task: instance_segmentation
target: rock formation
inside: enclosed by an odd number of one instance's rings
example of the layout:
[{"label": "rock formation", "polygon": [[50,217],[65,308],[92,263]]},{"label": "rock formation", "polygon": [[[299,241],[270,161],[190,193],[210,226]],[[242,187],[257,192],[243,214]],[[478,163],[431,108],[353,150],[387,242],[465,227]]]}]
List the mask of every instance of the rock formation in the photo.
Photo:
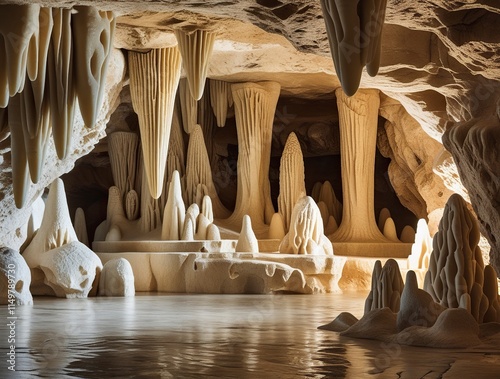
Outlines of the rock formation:
[{"label": "rock formation", "polygon": [[371,290],[365,302],[365,314],[373,310],[387,307],[391,309],[391,311],[397,313],[400,308],[400,301],[404,286],[398,264],[394,259],[389,259],[382,268],[381,262],[377,260],[372,273],[372,283]]},{"label": "rock formation", "polygon": [[137,150],[139,139],[137,134],[129,132],[115,132],[108,135],[109,150],[109,154],[113,177],[114,183],[120,190],[122,198],[125,199],[126,194],[133,190],[135,185],[137,167]]},{"label": "rock formation", "polygon": [[228,116],[228,109],[233,106],[233,101],[231,89],[231,84],[224,81],[209,79],[210,89],[210,100],[212,108],[217,120],[217,127],[224,127]]},{"label": "rock formation", "polygon": [[189,88],[189,84],[186,78],[180,79],[178,93],[179,91],[179,100],[181,108],[182,116],[182,123],[184,131],[189,135],[198,123],[197,116],[197,100],[193,98],[193,96]]},{"label": "rock formation", "polygon": [[329,255],[333,255],[333,248],[331,243],[324,234],[323,223],[319,209],[313,199],[306,195],[297,201],[292,213],[289,231],[285,236],[279,247],[279,252],[286,254],[304,254],[319,255],[324,254]]},{"label": "rock formation", "polygon": [[370,76],[374,76],[378,73],[380,61],[381,49],[382,28],[384,23],[386,4],[387,0],[378,0],[365,3],[351,2],[338,2],[334,0],[322,0],[321,4],[331,51],[337,74],[341,82],[343,89],[348,96],[354,96],[359,86],[362,70],[365,65]]},{"label": "rock formation", "polygon": [[[485,320],[485,315],[491,307],[496,308],[498,303],[498,292],[485,289],[485,269],[480,250],[478,246],[479,238],[479,230],[477,222],[468,209],[465,202],[457,193],[449,198],[439,226],[439,230],[433,238],[433,250],[430,258],[429,269],[425,277],[424,289],[431,294],[434,300],[444,306],[451,308],[461,307],[467,309],[478,323],[497,320]],[[485,290],[489,294],[494,293],[493,299],[488,299]],[[497,315],[496,311],[489,311],[489,315]],[[492,275],[488,272],[488,276]]]},{"label": "rock formation", "polygon": [[426,221],[424,219],[420,219],[417,224],[417,230],[414,239],[415,240],[412,246],[411,254],[408,258],[408,269],[415,270],[419,269],[423,269],[427,270],[429,268],[429,264],[430,256],[432,252],[432,244],[433,244]]},{"label": "rock formation", "polygon": [[174,170],[168,193],[168,199],[164,211],[161,238],[167,240],[177,240],[181,239],[184,226],[185,212],[185,205],[183,200],[179,173]]},{"label": "rock formation", "polygon": [[243,218],[242,227],[238,241],[235,250],[237,252],[242,252],[259,253],[259,247],[257,239],[253,231],[252,227],[252,223],[250,218],[247,214]]},{"label": "rock formation", "polygon": [[212,52],[216,34],[214,30],[197,28],[196,26],[188,26],[175,29],[175,35],[178,42],[183,61],[183,65],[185,70],[190,92],[193,99],[197,101],[200,100],[203,94],[206,79],[209,60]]},{"label": "rock formation", "polygon": [[75,233],[79,241],[81,242],[88,247],[90,246],[88,236],[86,223],[85,214],[82,208],[78,208],[76,211],[75,215],[74,224]]},{"label": "rock formation", "polygon": [[139,117],[144,164],[149,190],[154,199],[159,198],[162,192],[172,119],[176,93],[179,82],[181,70],[181,60],[179,51],[176,46],[167,48],[155,49],[147,53],[129,52],[130,87],[133,106]]},{"label": "rock formation", "polygon": [[100,277],[98,291],[99,296],[118,296],[127,297],[135,295],[134,276],[130,263],[125,258],[118,258],[109,261],[104,264]]},{"label": "rock formation", "polygon": [[30,291],[31,277],[30,270],[23,257],[17,251],[4,247],[0,247],[0,305],[10,305],[9,309],[15,308],[16,305],[33,305],[33,299]]},{"label": "rock formation", "polygon": [[289,229],[292,212],[297,201],[306,195],[305,184],[304,164],[300,144],[294,132],[292,132],[287,139],[280,163],[280,194],[278,197],[278,211],[282,216],[286,233]]}]

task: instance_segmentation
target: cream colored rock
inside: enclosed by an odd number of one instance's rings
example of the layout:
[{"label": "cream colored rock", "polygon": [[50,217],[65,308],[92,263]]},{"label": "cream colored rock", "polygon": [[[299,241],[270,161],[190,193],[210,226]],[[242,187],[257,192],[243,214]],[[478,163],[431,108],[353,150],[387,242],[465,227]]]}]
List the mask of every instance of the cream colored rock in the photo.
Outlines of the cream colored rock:
[{"label": "cream colored rock", "polygon": [[[141,180],[140,201],[140,228],[143,233],[147,233],[159,227],[162,223],[161,208],[161,199],[156,199],[151,195],[148,181],[144,166],[144,161],[141,157],[141,162],[138,166],[143,167],[143,172],[140,176]],[[163,182],[162,187],[163,189]]]},{"label": "cream colored rock", "polygon": [[284,224],[285,232],[288,232],[293,209],[297,201],[302,197],[306,196],[305,183],[304,162],[300,144],[294,132],[288,136],[281,158],[280,165],[280,193],[278,197],[278,211],[282,216]]},{"label": "cream colored rock", "polygon": [[33,305],[33,298],[30,291],[31,275],[29,267],[23,257],[16,251],[6,247],[0,247],[0,305]]},{"label": "cream colored rock", "polygon": [[209,225],[211,225],[211,221],[207,219],[203,213],[200,213],[197,218],[196,223],[196,230],[195,239],[198,240],[204,240],[208,239],[207,236],[207,230]]},{"label": "cream colored rock", "polygon": [[139,142],[138,134],[130,132],[115,132],[108,135],[109,155],[111,165],[114,184],[119,188],[123,199],[124,199],[127,194],[134,189],[136,179],[137,163],[137,150]]},{"label": "cream colored rock", "polygon": [[388,218],[392,218],[391,217],[390,211],[386,208],[384,208],[380,211],[378,219],[378,226],[379,230],[383,232],[385,223]]},{"label": "cream colored rock", "polygon": [[400,242],[397,236],[396,227],[394,222],[392,218],[390,217],[385,220],[385,222],[383,226],[383,234],[388,240],[396,242]]},{"label": "cream colored rock", "polygon": [[269,230],[268,238],[271,239],[276,239],[281,240],[285,237],[286,233],[285,232],[283,219],[280,213],[275,213],[272,218],[270,223]]},{"label": "cream colored rock", "polygon": [[388,259],[382,268],[381,262],[378,259],[373,269],[371,290],[365,302],[365,315],[374,310],[388,307],[393,312],[397,313],[400,308],[400,301],[404,286],[399,267],[397,263],[394,259]]},{"label": "cream colored rock", "polygon": [[331,243],[328,238],[324,235],[323,223],[319,209],[313,199],[309,196],[305,196],[298,200],[293,210],[291,218],[291,222],[289,231],[282,241],[279,247],[279,252],[286,254],[306,254],[319,255],[324,254],[329,255],[333,255],[333,248]]},{"label": "cream colored rock", "polygon": [[107,73],[109,56],[113,45],[113,37],[116,21],[113,12],[107,11],[102,11],[92,7],[76,6],[71,19],[73,35],[74,63],[76,67],[75,74],[75,87],[78,98],[78,103],[84,122],[87,127],[94,127],[96,122],[98,113],[102,103],[104,92],[104,83]]},{"label": "cream colored rock", "polygon": [[382,32],[385,16],[386,0],[378,0],[366,3],[338,2],[334,0],[322,0],[321,4],[332,56],[337,74],[347,95],[352,97],[356,92],[360,83],[362,71],[365,65],[369,75],[374,76],[378,73],[380,62]]},{"label": "cream colored rock", "polygon": [[[190,136],[187,156],[186,169],[186,198],[188,205],[198,201],[197,194],[202,199],[206,194],[210,197],[212,205],[214,217],[219,218],[227,217],[228,212],[219,199],[213,181],[209,158],[206,149],[202,130],[200,126],[196,125]],[[202,193],[197,190],[201,184],[207,190]]]},{"label": "cream colored rock", "polygon": [[433,239],[433,250],[430,257],[429,268],[424,280],[424,289],[431,294],[434,299],[442,305],[451,308],[457,308],[461,304],[467,308],[478,323],[482,323],[489,306],[489,300],[483,291],[484,279],[484,265],[478,244],[479,238],[479,231],[477,222],[468,209],[465,202],[459,195],[455,194],[448,199],[438,231]]},{"label": "cream colored rock", "polygon": [[237,166],[238,174],[238,183],[235,210],[227,223],[235,228],[241,224],[244,216],[249,215],[252,220],[252,224],[259,236],[263,230],[267,234],[266,224],[270,222],[274,211],[270,195],[269,171],[273,120],[280,89],[280,84],[273,82],[261,82],[257,83],[245,83],[233,84],[231,88],[234,100],[238,138],[239,153]]},{"label": "cream colored rock", "polygon": [[85,214],[82,208],[77,208],[76,213],[75,211],[74,227],[76,235],[79,241],[88,247],[90,246],[88,236],[86,222]]},{"label": "cream colored rock", "polygon": [[[334,217],[338,226],[341,222],[342,218],[342,205],[336,197],[333,187],[329,181],[325,181],[321,186],[319,191],[318,200],[318,204],[322,202],[326,205],[328,211],[328,215]],[[329,223],[328,222],[329,217],[325,217],[324,220],[325,223]]]},{"label": "cream colored rock", "polygon": [[233,100],[231,90],[231,84],[224,81],[209,79],[210,89],[210,100],[212,108],[217,120],[217,127],[224,127],[228,116],[228,109],[233,106]]},{"label": "cream colored rock", "polygon": [[182,123],[184,131],[188,134],[190,134],[198,123],[197,114],[197,100],[193,98],[193,96],[189,88],[189,84],[187,78],[181,78],[179,84],[179,95],[180,103],[182,114]]},{"label": "cream colored rock", "polygon": [[212,202],[210,196],[205,195],[203,198],[202,202],[201,213],[211,222],[209,223],[213,223],[214,218],[213,211]]},{"label": "cream colored rock", "polygon": [[379,101],[379,92],[372,90],[360,90],[353,97],[349,97],[339,88],[336,92],[340,121],[340,132],[341,154],[343,158],[341,162],[343,201],[343,211],[342,220],[337,231],[332,236],[333,242],[387,242],[388,240],[380,231],[375,220],[374,197],[374,171]]},{"label": "cream colored rock", "polygon": [[179,101],[176,101],[172,120],[168,153],[167,155],[166,182],[170,182],[172,180],[173,172],[177,170],[182,178],[184,176],[186,151],[184,144],[183,133],[180,118],[180,106]]},{"label": "cream colored rock", "polygon": [[179,51],[176,46],[171,48],[154,49],[147,53],[129,52],[130,87],[133,106],[139,117],[139,124],[140,128],[145,171],[151,196],[155,199],[159,198],[162,192],[172,119],[176,93],[180,77],[181,63]]},{"label": "cream colored rock", "polygon": [[34,268],[38,267],[43,253],[62,246],[69,243],[78,241],[69,213],[65,194],[64,185],[61,179],[56,179],[51,185],[45,207],[45,211],[40,228],[30,243],[23,252],[23,256],[30,268]]},{"label": "cream colored rock", "polygon": [[40,195],[33,203],[31,208],[32,208],[27,228],[26,241],[31,241],[35,233],[41,226],[45,209],[45,202]]},{"label": "cream colored rock", "polygon": [[236,252],[240,252],[259,253],[259,247],[257,239],[252,229],[252,225],[251,218],[246,214],[243,219],[242,227],[235,250]]},{"label": "cream colored rock", "polygon": [[172,182],[170,183],[167,203],[165,207],[162,228],[161,238],[164,240],[177,240],[181,239],[184,225],[185,213],[185,206],[182,197],[182,193],[179,173],[175,170],[172,177]]},{"label": "cream colored rock", "polygon": [[125,206],[126,216],[129,221],[132,221],[136,220],[139,214],[140,206],[140,204],[137,192],[134,190],[132,190],[127,193],[125,202]]},{"label": "cream colored rock", "polygon": [[220,241],[221,239],[220,231],[218,227],[214,224],[213,223],[209,225],[208,225],[206,233],[206,240],[216,241]]},{"label": "cream colored rock", "polygon": [[191,27],[179,28],[175,29],[175,35],[179,45],[179,49],[181,53],[188,83],[191,95],[195,101],[200,100],[203,94],[207,73],[209,61],[212,51],[216,35],[215,30],[203,29],[197,29],[195,25]]},{"label": "cream colored rock", "polygon": [[100,274],[98,292],[99,296],[112,296],[129,297],[135,295],[134,275],[131,264],[124,258],[116,258],[105,263]]},{"label": "cream colored rock", "polygon": [[98,256],[87,247],[78,241],[73,241],[40,254],[38,266],[43,272],[45,276],[44,283],[52,289],[57,297],[76,298],[82,298],[87,297],[92,288],[95,279],[102,269],[102,264]]}]

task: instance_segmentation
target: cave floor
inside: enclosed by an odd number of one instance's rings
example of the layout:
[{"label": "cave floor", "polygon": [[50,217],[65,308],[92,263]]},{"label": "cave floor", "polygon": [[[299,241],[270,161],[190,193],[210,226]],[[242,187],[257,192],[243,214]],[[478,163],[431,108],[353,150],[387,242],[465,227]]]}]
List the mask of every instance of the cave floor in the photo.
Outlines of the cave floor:
[{"label": "cave floor", "polygon": [[339,337],[337,333],[317,329],[317,326],[330,322],[339,312],[347,311],[361,317],[366,292],[340,295],[199,295],[139,294],[134,298],[100,298],[78,299],[35,298],[34,307],[17,307],[15,328],[16,348],[16,372],[12,373],[5,367],[8,354],[6,306],[2,306],[0,378],[129,378],[330,378],[500,378],[500,351],[429,349],[387,344],[380,342]]}]

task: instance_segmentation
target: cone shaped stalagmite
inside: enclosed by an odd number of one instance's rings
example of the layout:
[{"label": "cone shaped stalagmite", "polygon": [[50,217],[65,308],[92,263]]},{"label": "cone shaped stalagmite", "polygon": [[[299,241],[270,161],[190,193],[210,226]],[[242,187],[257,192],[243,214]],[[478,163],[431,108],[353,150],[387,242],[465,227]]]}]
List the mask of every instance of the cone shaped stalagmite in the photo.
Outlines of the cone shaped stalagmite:
[{"label": "cone shaped stalagmite", "polygon": [[202,195],[208,195],[211,199],[213,207],[213,212],[216,218],[227,217],[228,212],[219,199],[213,181],[209,158],[206,149],[201,127],[197,125],[190,135],[187,157],[186,170],[186,183],[187,203],[190,204],[197,202],[197,190],[200,184],[203,185],[207,192]]},{"label": "cone shaped stalagmite", "polygon": [[270,223],[272,217],[275,212],[271,200],[270,193],[269,172],[273,122],[276,106],[280,91],[280,84],[273,82],[260,82],[258,83],[245,83],[233,84],[231,88],[234,101],[239,149],[237,166],[238,174],[238,183],[236,203],[234,212],[228,221],[235,228],[241,224],[244,215],[248,214],[252,220],[253,229],[260,233],[265,223]]},{"label": "cone shaped stalagmite", "polygon": [[376,75],[379,70],[382,29],[385,17],[386,0],[362,1],[349,1],[321,0],[322,9],[331,52],[337,74],[344,90],[347,95],[351,96],[355,94],[359,86],[363,67],[366,65],[368,74],[372,76]]},{"label": "cone shaped stalagmite", "polygon": [[183,60],[184,67],[191,94],[194,100],[200,100],[203,94],[207,74],[209,59],[212,52],[216,34],[215,30],[201,29],[197,29],[193,28],[176,29],[175,33]]},{"label": "cone shaped stalagmite", "polygon": [[164,180],[165,170],[175,98],[180,76],[181,64],[179,50],[175,47],[154,49],[146,53],[129,52],[130,87],[133,106],[139,117],[139,121],[145,170],[150,192],[153,198],[157,199],[161,196]]},{"label": "cone shaped stalagmite", "polygon": [[304,167],[303,157],[300,144],[294,132],[292,132],[288,137],[284,148],[280,163],[280,193],[278,197],[278,212],[282,215],[285,229],[285,233],[288,232],[292,212],[297,200],[306,195]]},{"label": "cone shaped stalagmite", "polygon": [[[182,196],[182,192],[179,173],[176,170],[173,174],[168,193],[168,199],[164,211],[162,228],[162,232],[161,236],[163,240],[181,240],[184,227],[184,220],[186,216],[185,205]],[[193,223],[193,235],[194,233],[194,229],[195,223]]]},{"label": "cone shaped stalagmite", "polygon": [[112,11],[99,11],[97,8],[91,7],[77,6],[72,16],[72,22],[76,70],[75,83],[79,106],[84,122],[87,127],[94,127],[104,94],[104,88],[109,56],[112,48],[112,43],[115,25],[115,19]]}]

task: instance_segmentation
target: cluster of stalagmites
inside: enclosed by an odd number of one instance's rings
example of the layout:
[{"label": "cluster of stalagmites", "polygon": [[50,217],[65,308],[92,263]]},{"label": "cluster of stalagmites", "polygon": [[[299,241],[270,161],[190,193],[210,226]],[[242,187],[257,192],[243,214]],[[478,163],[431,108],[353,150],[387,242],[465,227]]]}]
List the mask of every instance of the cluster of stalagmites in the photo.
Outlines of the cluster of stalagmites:
[{"label": "cluster of stalagmites", "polygon": [[98,294],[109,296],[134,296],[134,277],[130,264],[124,259],[108,262],[103,266],[99,257],[87,246],[88,242],[83,211],[79,209],[76,213],[74,227],[71,221],[62,180],[57,178],[51,185],[46,203],[40,198],[36,201],[28,226],[28,238],[22,250],[22,254],[6,247],[0,248],[0,304],[8,304],[13,295],[18,305],[32,305],[32,295],[45,295],[70,298],[80,298]]},{"label": "cluster of stalagmites", "polygon": [[459,195],[454,194],[448,200],[438,231],[434,237],[432,254],[428,252],[429,238],[425,232],[417,233],[417,239],[409,267],[420,267],[428,265],[423,288],[419,289],[416,272],[408,269],[404,285],[397,261],[390,259],[382,266],[378,260],[373,271],[371,292],[366,300],[364,316],[360,320],[348,313],[342,313],[329,324],[319,327],[323,329],[337,331],[346,336],[381,340],[387,342],[420,346],[451,348],[469,347],[483,343],[493,343],[499,339],[500,325],[500,304],[495,270],[490,265],[484,266],[478,246],[479,234],[477,222],[467,208],[465,201]]},{"label": "cluster of stalagmites", "polygon": [[62,159],[68,154],[72,138],[75,107],[77,102],[85,125],[90,128],[94,126],[103,99],[108,59],[111,50],[115,21],[112,12],[99,11],[93,7],[55,8],[46,8],[34,5],[1,5],[0,11],[0,111],[10,128],[11,138],[13,185],[16,204],[20,209],[24,205],[30,182],[37,183],[41,176],[41,172],[49,144],[48,139],[52,135],[58,157]]}]

